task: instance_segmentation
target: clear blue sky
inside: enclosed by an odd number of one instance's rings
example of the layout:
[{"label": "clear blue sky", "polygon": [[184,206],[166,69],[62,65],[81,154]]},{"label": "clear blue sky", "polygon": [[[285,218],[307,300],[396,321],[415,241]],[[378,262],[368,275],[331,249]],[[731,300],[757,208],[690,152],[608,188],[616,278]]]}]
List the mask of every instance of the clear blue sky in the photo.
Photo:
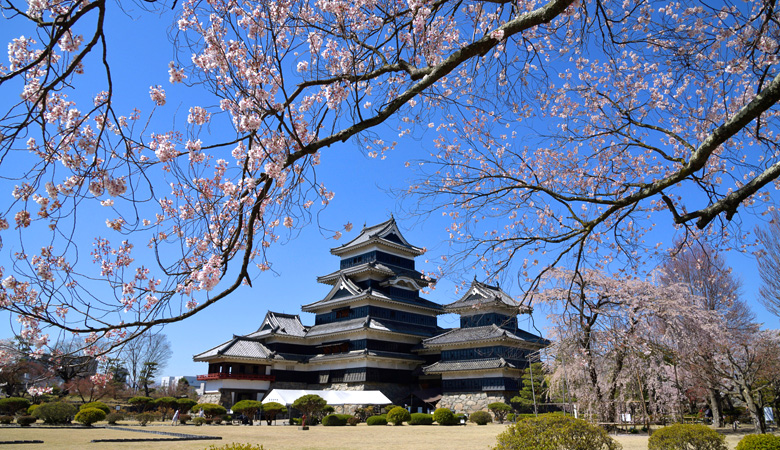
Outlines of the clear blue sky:
[{"label": "clear blue sky", "polygon": [[[227,299],[186,321],[168,326],[163,331],[170,338],[174,355],[162,375],[194,375],[206,373],[206,364],[192,362],[192,356],[231,338],[233,334],[246,334],[255,330],[268,310],[301,315],[304,324],[313,324],[313,315],[300,313],[300,306],[321,299],[331,288],[316,282],[316,277],[338,269],[338,257],[329,254],[329,249],[353,238],[364,224],[372,225],[385,220],[394,212],[406,238],[416,245],[429,248],[428,254],[418,259],[418,267],[424,270],[435,270],[436,263],[425,264],[424,259],[436,261],[447,252],[446,222],[436,215],[424,223],[405,218],[399,211],[398,200],[388,193],[389,188],[403,188],[414,175],[404,164],[409,159],[425,157],[432,146],[430,134],[419,140],[406,139],[382,161],[365,157],[348,143],[325,150],[317,176],[336,194],[332,203],[318,218],[325,228],[338,229],[349,221],[356,227],[339,241],[330,240],[331,233],[323,235],[315,224],[306,228],[286,244],[272,248],[271,256],[276,274],[267,272],[254,281],[254,288],[244,287]],[[129,107],[137,103],[148,105],[149,85],[162,84],[169,94],[169,102],[161,117],[172,114],[185,115],[192,101],[191,94],[180,87],[171,87],[167,82],[167,64],[173,57],[165,32],[173,19],[169,11],[158,19],[148,14],[130,11],[130,15],[111,20],[109,39],[116,89],[122,96],[119,101]],[[777,328],[777,318],[768,314],[755,299],[759,283],[753,256],[735,253],[727,256],[727,261],[744,281],[744,296],[766,327]],[[443,304],[457,300],[454,280],[444,279],[427,298]],[[3,236],[5,245],[0,256],[0,264],[9,267],[8,252],[14,234]],[[0,38],[5,42],[24,32],[4,25],[0,30]],[[0,338],[9,337],[8,314],[0,316]],[[455,316],[441,316],[439,323],[442,327],[458,326]],[[0,207],[10,198],[6,184],[1,184]],[[388,140],[398,140],[389,126],[381,133],[387,133]],[[662,235],[671,228],[669,223],[662,223],[657,232]],[[511,295],[522,295],[516,285],[507,289]],[[544,317],[536,316],[535,321],[541,329],[546,323]],[[528,322],[524,319],[520,324],[528,330]]]}]

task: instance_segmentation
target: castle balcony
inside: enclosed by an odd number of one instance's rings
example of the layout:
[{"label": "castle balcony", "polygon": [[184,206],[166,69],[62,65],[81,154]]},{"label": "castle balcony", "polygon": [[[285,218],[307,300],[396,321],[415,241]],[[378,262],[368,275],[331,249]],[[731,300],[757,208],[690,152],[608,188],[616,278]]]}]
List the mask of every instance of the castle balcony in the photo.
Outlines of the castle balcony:
[{"label": "castle balcony", "polygon": [[204,375],[197,375],[197,381],[229,380],[239,380],[262,381],[269,381],[273,382],[275,380],[275,376],[271,375],[249,374],[243,373],[211,373]]}]

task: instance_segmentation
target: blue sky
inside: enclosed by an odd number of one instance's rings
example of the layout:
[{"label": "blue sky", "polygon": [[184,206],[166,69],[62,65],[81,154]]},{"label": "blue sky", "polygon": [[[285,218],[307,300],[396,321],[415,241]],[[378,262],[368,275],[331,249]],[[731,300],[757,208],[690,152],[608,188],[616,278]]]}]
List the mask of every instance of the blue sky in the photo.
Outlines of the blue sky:
[{"label": "blue sky", "polygon": [[[423,223],[400,213],[398,199],[388,192],[393,188],[403,188],[415,174],[403,166],[408,159],[424,158],[432,147],[432,133],[413,139],[399,140],[398,148],[388,153],[386,161],[368,158],[348,143],[326,149],[317,175],[336,195],[333,201],[316,219],[326,229],[338,229],[349,221],[356,227],[337,241],[331,239],[332,233],[320,231],[316,223],[305,228],[282,245],[272,247],[270,255],[275,273],[266,272],[253,281],[254,288],[242,287],[233,295],[192,318],[166,327],[163,331],[170,338],[174,355],[161,375],[195,375],[206,373],[206,364],[192,362],[192,356],[229,339],[234,334],[245,334],[256,330],[268,310],[301,315],[304,324],[313,324],[313,315],[300,313],[300,306],[320,299],[328,293],[330,287],[316,283],[316,277],[338,269],[338,258],[329,253],[329,249],[349,240],[358,233],[363,224],[372,225],[383,221],[394,213],[405,237],[415,245],[428,248],[428,254],[417,259],[418,269],[434,270],[440,257],[448,251],[446,221],[435,214]],[[174,58],[166,34],[174,16],[168,11],[160,19],[149,13],[128,11],[128,15],[119,15],[110,22],[109,44],[116,91],[121,93],[120,104],[128,108],[139,102],[149,109],[148,90],[150,85],[161,84],[169,93],[169,103],[159,115],[157,121],[175,114],[181,118],[192,104],[191,93],[182,87],[171,87],[167,82],[167,63]],[[754,258],[750,255],[731,253],[726,260],[744,281],[744,296],[762,322],[773,328],[777,326],[777,318],[768,314],[755,300],[759,283]],[[459,279],[442,279],[426,298],[444,304],[456,300],[455,284]],[[5,26],[0,28],[0,38],[6,42],[24,31]],[[5,235],[0,264],[8,266],[7,256],[14,234]],[[668,243],[672,222],[662,223],[654,233]],[[0,320],[0,338],[10,337],[9,318],[6,313]],[[443,327],[457,326],[457,317],[442,316],[438,324]],[[398,140],[393,129],[386,125],[380,132],[391,140]],[[538,314],[533,318],[544,333],[545,318]],[[515,297],[522,294],[516,285],[506,288]],[[0,192],[0,209],[10,197]],[[520,325],[529,330],[529,323],[524,317]],[[668,215],[658,215],[657,220],[669,220]],[[469,280],[475,275],[467,272],[462,275]],[[0,183],[0,188],[9,193],[4,183]],[[94,92],[90,89],[85,95],[88,99]],[[748,224],[752,218],[742,217]]]}]

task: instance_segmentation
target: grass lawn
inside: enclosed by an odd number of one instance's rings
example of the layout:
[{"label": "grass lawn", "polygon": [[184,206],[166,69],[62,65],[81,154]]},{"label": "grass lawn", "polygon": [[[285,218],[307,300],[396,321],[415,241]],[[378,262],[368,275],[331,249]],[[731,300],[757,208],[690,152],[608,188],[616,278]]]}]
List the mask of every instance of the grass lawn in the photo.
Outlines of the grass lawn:
[{"label": "grass lawn", "polygon": [[[202,450],[213,444],[219,447],[232,442],[262,444],[265,450],[363,450],[367,448],[400,449],[450,450],[457,448],[472,450],[489,449],[495,444],[495,438],[506,426],[497,424],[444,427],[436,426],[369,426],[362,424],[355,427],[331,427],[315,426],[304,432],[293,426],[175,426],[160,425],[143,427],[133,425],[134,429],[214,436],[221,436],[223,440],[203,441],[142,442],[118,443],[91,443],[93,439],[150,438],[165,438],[161,435],[97,428],[92,429],[76,428],[71,429],[39,427],[23,428],[0,428],[0,441],[19,440],[43,440],[45,444],[3,445],[2,450],[20,449],[27,450],[82,450],[97,449]],[[647,436],[637,435],[619,435],[615,437],[623,446],[624,450],[647,450]],[[734,449],[744,433],[728,433],[727,440],[730,449]]]}]

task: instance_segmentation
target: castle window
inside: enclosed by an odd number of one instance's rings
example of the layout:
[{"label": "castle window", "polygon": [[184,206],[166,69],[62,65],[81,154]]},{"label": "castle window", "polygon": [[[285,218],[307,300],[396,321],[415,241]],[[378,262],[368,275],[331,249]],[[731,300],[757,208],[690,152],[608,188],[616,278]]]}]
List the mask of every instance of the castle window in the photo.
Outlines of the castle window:
[{"label": "castle window", "polygon": [[348,318],[350,314],[350,309],[348,308],[343,308],[341,309],[335,310],[336,319]]}]

